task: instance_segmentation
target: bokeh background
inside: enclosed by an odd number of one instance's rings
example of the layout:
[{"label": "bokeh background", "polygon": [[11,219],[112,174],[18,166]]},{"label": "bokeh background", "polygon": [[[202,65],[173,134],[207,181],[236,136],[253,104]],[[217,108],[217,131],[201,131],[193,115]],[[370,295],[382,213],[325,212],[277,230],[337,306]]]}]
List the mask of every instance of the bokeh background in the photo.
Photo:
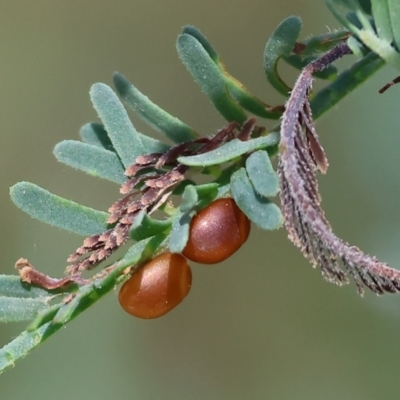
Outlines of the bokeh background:
[{"label": "bokeh background", "polygon": [[[356,295],[355,286],[340,288],[322,281],[319,271],[313,270],[287,239],[284,231],[268,233],[255,228],[243,249],[221,265],[212,266],[193,265],[194,280],[190,295],[176,310],[156,321],[135,320],[120,309],[115,292],[106,297],[0,377],[0,398],[9,400],[34,399],[264,399],[397,399],[400,387],[400,296],[378,297],[368,294],[363,299]],[[118,195],[117,186],[85,175],[57,163],[51,152],[55,144],[64,139],[77,139],[79,127],[97,117],[89,102],[88,89],[98,80],[112,85],[111,74],[115,69],[123,73],[150,98],[206,135],[214,132],[225,124],[179,62],[173,43],[185,23],[199,26],[223,57],[230,72],[266,101],[275,104],[283,101],[267,84],[262,71],[262,54],[267,38],[284,16],[299,15],[304,21],[303,37],[339,27],[321,1],[237,0],[179,0],[55,1],[0,2],[0,135],[0,188],[1,252],[0,273],[12,273],[15,260],[22,256],[52,275],[61,276],[66,258],[81,242],[82,238],[39,223],[17,209],[9,199],[9,186],[20,180],[32,181],[51,191],[99,209],[106,209]],[[398,166],[400,144],[398,102],[399,86],[380,96],[376,91],[397,73],[387,67],[318,122],[318,130],[330,160],[330,173],[320,179],[326,212],[339,236],[399,267],[400,217],[399,209],[400,185]],[[0,344],[4,344],[26,327],[22,324],[0,326]],[[133,115],[135,126],[143,132],[155,134]],[[294,82],[295,71],[284,69],[286,80]]]}]

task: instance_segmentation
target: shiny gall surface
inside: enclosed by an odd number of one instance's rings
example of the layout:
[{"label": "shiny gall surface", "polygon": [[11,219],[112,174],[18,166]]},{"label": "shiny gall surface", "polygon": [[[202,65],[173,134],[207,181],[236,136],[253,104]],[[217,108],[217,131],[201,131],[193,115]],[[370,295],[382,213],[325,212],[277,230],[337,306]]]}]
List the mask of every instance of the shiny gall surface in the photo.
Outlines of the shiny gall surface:
[{"label": "shiny gall surface", "polygon": [[250,230],[250,221],[231,198],[226,198],[222,199],[218,199],[202,210],[192,219],[189,232],[189,240],[182,254],[189,259],[196,262],[206,264],[212,264],[220,262],[228,258],[242,246],[248,238]]},{"label": "shiny gall surface", "polygon": [[166,252],[158,256],[142,267],[129,278],[122,286],[119,293],[119,301],[123,309],[128,313],[139,318],[149,319],[159,317],[167,313],[177,306],[187,295],[191,286],[192,276],[190,267],[183,255]]}]

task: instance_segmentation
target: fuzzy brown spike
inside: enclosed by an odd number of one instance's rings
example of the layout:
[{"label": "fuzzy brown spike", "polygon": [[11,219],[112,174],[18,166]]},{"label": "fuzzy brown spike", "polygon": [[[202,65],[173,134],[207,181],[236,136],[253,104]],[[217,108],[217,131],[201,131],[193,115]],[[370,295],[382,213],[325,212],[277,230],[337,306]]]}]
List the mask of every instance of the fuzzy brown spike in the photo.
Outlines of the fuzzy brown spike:
[{"label": "fuzzy brown spike", "polygon": [[146,164],[133,164],[131,165],[126,169],[124,174],[128,177],[131,177],[136,175],[139,171],[148,167],[148,166],[152,164],[150,163]]},{"label": "fuzzy brown spike", "polygon": [[164,153],[153,153],[149,154],[143,155],[137,157],[135,161],[135,164],[132,165],[127,168],[127,172],[129,169],[129,171],[136,166],[136,167],[139,165],[147,165],[154,164]]},{"label": "fuzzy brown spike", "polygon": [[350,245],[335,235],[320,206],[320,198],[316,176],[316,169],[325,172],[328,164],[324,151],[319,142],[312,118],[308,96],[312,83],[312,73],[321,70],[340,57],[351,52],[347,45],[340,45],[324,56],[307,66],[300,75],[287,102],[281,125],[281,135],[278,171],[281,183],[280,195],[285,224],[289,237],[295,245],[299,247],[304,255],[314,266],[318,266],[321,270],[323,277],[329,281],[340,285],[348,282],[345,272],[339,268],[339,259],[348,273],[354,279],[359,293],[363,294],[364,286],[377,294],[400,292],[400,271],[392,268],[373,257],[366,254],[356,247]]},{"label": "fuzzy brown spike", "polygon": [[[114,203],[109,209],[110,215],[107,221],[110,224],[116,224],[113,228],[99,235],[95,235],[84,240],[84,245],[80,247],[68,259],[72,264],[67,269],[67,275],[75,274],[85,270],[90,270],[111,254],[128,240],[130,228],[137,213],[141,210],[152,212],[166,202],[172,193],[169,189],[183,180],[189,167],[177,163],[177,158],[183,155],[193,155],[203,153],[214,149],[223,143],[241,135],[244,140],[248,139],[252,131],[256,129],[254,119],[250,119],[242,125],[242,130],[238,132],[238,124],[234,122],[230,123],[211,138],[205,137],[176,145],[162,154],[158,153],[144,155],[137,157],[136,162],[126,169],[125,174],[131,178],[122,185],[121,192],[126,195]],[[143,168],[149,168],[150,172],[145,172],[140,175],[136,176]],[[161,170],[165,165],[169,169]],[[86,257],[79,261],[80,256]]]}]

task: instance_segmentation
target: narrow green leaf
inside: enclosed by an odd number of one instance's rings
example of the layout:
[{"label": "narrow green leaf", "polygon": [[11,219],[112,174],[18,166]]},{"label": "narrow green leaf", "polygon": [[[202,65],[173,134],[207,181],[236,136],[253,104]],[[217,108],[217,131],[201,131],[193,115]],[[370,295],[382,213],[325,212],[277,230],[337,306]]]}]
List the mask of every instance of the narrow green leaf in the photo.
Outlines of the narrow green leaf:
[{"label": "narrow green leaf", "polygon": [[214,182],[210,182],[212,183],[208,183],[200,185],[196,185],[195,188],[196,192],[197,192],[200,199],[204,197],[215,197],[217,196],[219,184]]},{"label": "narrow green leaf", "polygon": [[258,194],[265,197],[274,196],[278,193],[279,189],[279,179],[277,174],[274,170],[267,152],[263,150],[260,150],[255,152],[248,157],[246,161],[246,170],[255,190],[256,190]]},{"label": "narrow green leaf", "polygon": [[182,34],[187,34],[195,38],[202,46],[209,56],[215,63],[219,68],[223,69],[224,67],[219,55],[204,35],[195,27],[191,25],[188,25],[183,28]]},{"label": "narrow green leaf", "polygon": [[64,304],[65,303],[61,302],[56,304],[55,304],[39,312],[32,321],[31,321],[26,329],[29,333],[36,330],[43,325],[48,322],[52,320],[59,310]]},{"label": "narrow green leaf", "polygon": [[82,309],[87,309],[86,304],[91,305],[94,301],[98,299],[95,286],[93,285],[88,285],[81,288],[76,294],[71,301],[61,306],[51,321],[52,325],[64,325],[68,322],[74,317],[74,313],[78,314],[82,312]]},{"label": "narrow green leaf", "polygon": [[4,297],[0,296],[0,322],[15,322],[26,321],[30,320],[36,316],[39,311],[43,310],[48,307],[48,304],[52,297],[31,299],[12,297]]},{"label": "narrow green leaf", "polygon": [[183,193],[186,186],[191,185],[196,185],[196,184],[193,180],[189,179],[185,179],[176,186],[173,190],[172,194],[174,195],[181,196]]},{"label": "narrow green leaf", "polygon": [[371,25],[366,17],[362,14],[361,15],[361,20],[360,18],[360,14],[352,11],[347,13],[346,17],[350,24],[351,24],[358,29],[362,29],[363,25],[362,20],[367,21],[368,27],[368,29],[372,29],[372,25]]},{"label": "narrow green leaf", "polygon": [[227,197],[231,190],[230,183],[228,184],[226,184],[219,187],[217,196],[216,197],[218,198]]},{"label": "narrow green leaf", "polygon": [[363,58],[369,51],[369,48],[368,51],[364,44],[359,41],[355,36],[348,37],[347,44],[355,56],[359,58]]},{"label": "narrow green leaf", "polygon": [[370,0],[365,0],[367,1],[361,0],[333,0],[328,2],[333,3],[331,4],[336,4],[335,8],[337,6],[344,7],[348,9],[353,11],[360,10],[366,11],[366,9],[370,10],[372,6],[365,4],[370,2]]},{"label": "narrow green leaf", "polygon": [[31,216],[39,220],[54,226],[85,236],[89,236],[103,232],[107,229],[107,222],[108,214],[79,204],[55,195],[36,185],[28,182],[20,182],[13,186],[10,190],[11,199],[18,207]]},{"label": "narrow green leaf", "polygon": [[164,220],[157,220],[150,217],[148,215],[145,211],[141,210],[135,218],[130,231],[130,237],[135,240],[138,241],[145,239],[165,231],[170,228],[172,223],[170,219]]},{"label": "narrow green leaf", "polygon": [[301,56],[305,57],[315,55],[315,53],[327,52],[328,51],[348,38],[349,34],[348,30],[337,30],[339,31],[330,32],[320,35],[312,36],[300,42],[306,47],[301,51]]},{"label": "narrow green leaf", "polygon": [[250,151],[261,149],[276,145],[279,141],[279,135],[274,132],[266,136],[246,141],[240,141],[239,139],[235,139],[212,151],[194,156],[184,157],[179,157],[178,161],[182,164],[190,166],[197,166],[204,167],[223,163],[229,161]]},{"label": "narrow green leaf", "polygon": [[282,112],[279,110],[275,110],[252,94],[236,79],[228,73],[219,55],[206,38],[198,29],[193,26],[185,26],[182,33],[190,35],[198,41],[207,53],[210,58],[217,66],[221,74],[220,78],[224,80],[230,96],[235,100],[245,109],[256,115],[264,118],[277,119],[281,116]]},{"label": "narrow green leaf", "polygon": [[54,296],[54,294],[46,290],[28,284],[22,281],[19,275],[6,275],[0,274],[0,297],[14,297],[30,299],[41,298],[43,297]]},{"label": "narrow green leaf", "polygon": [[339,74],[335,81],[330,84],[318,92],[311,100],[311,104],[314,119],[318,118],[342,99],[365,81],[382,67],[386,63],[374,53],[368,53],[365,57],[355,63],[348,69]]},{"label": "narrow green leaf", "polygon": [[142,118],[155,129],[162,133],[171,140],[176,143],[180,143],[198,138],[198,134],[190,127],[155,104],[126,79],[126,77],[116,71],[113,77],[114,83],[118,93],[125,102],[129,106]]},{"label": "narrow green leaf", "polygon": [[190,185],[186,186],[182,196],[182,200],[179,209],[183,213],[189,213],[192,211],[196,212],[202,209],[212,202],[218,195],[220,184],[214,182],[201,185]]},{"label": "narrow green leaf", "polygon": [[215,181],[218,185],[218,191],[216,197],[217,198],[226,197],[230,191],[230,183],[231,175],[238,169],[238,165],[234,163],[227,167],[222,170],[221,173]]},{"label": "narrow green leaf", "polygon": [[[395,68],[400,69],[400,55],[388,40],[377,36],[373,27],[368,17],[361,9],[357,2],[354,2],[355,14],[357,21],[351,20],[347,19],[345,23],[349,30],[367,47],[380,56],[384,60]],[[332,3],[332,0],[327,0],[327,5],[338,19],[342,18]],[[362,26],[362,30],[358,26],[358,21]],[[393,35],[396,36],[394,29],[392,24]]]},{"label": "narrow green leaf", "polygon": [[[392,28],[394,42],[399,52],[400,50],[400,4],[399,0],[387,0],[389,8],[389,13],[391,24],[391,30]],[[385,19],[382,23],[381,28],[385,27],[386,29],[390,29],[386,27],[387,22]],[[377,2],[377,0],[373,0],[373,4]],[[379,37],[381,35],[378,30]],[[389,39],[386,40],[390,41]]]},{"label": "narrow green leaf", "polygon": [[16,361],[26,356],[30,351],[41,343],[49,336],[62,327],[60,326],[55,329],[50,326],[50,323],[48,323],[35,330],[30,332],[24,331],[17,337],[9,343],[0,349],[0,373],[4,372],[5,369],[14,366]]},{"label": "narrow green leaf", "polygon": [[[115,285],[123,281],[124,277],[122,274],[126,268],[137,264],[141,259],[144,252],[148,247],[153,251],[160,243],[160,237],[155,237],[154,239],[141,241],[131,247],[121,261],[117,263],[114,269],[107,275],[103,278],[96,280],[92,284],[81,287],[77,294],[81,298],[79,304],[71,314],[67,308],[63,316],[60,312],[62,318],[62,323],[54,323],[50,321],[34,329],[24,331],[17,337],[9,343],[0,349],[0,374],[7,368],[14,366],[15,362],[24,357],[32,350],[61,328],[68,322],[76,317],[110,291],[114,289]],[[54,306],[50,308],[52,313],[57,312],[57,306]]]},{"label": "narrow green leaf", "polygon": [[240,209],[246,214],[249,219],[262,229],[269,230],[273,230],[281,227],[283,223],[283,218],[280,210],[278,206],[271,202],[266,198],[259,195],[254,189],[248,177],[245,169],[241,168],[232,175],[231,180],[231,189],[233,198]]},{"label": "narrow green leaf", "polygon": [[86,143],[103,148],[110,151],[116,152],[108,135],[102,124],[94,122],[90,122],[82,126],[79,133],[82,140]]},{"label": "narrow green leaf", "polygon": [[138,133],[132,124],[122,104],[116,95],[110,87],[101,83],[97,83],[92,86],[90,90],[90,96],[94,107],[98,113],[113,144],[125,168],[133,163],[138,156],[145,153],[145,149]]},{"label": "narrow green leaf", "polygon": [[153,153],[161,153],[165,152],[170,149],[171,146],[168,145],[158,140],[146,135],[139,133],[138,133],[146,152],[146,154]]},{"label": "narrow green leaf", "polygon": [[160,247],[164,249],[166,246],[166,239],[169,233],[163,232],[150,238],[141,241],[130,247],[122,259],[118,263],[115,270],[114,270],[103,279],[98,281],[96,285],[101,287],[113,282],[121,283],[126,278],[120,276],[127,266],[136,267],[140,266],[140,262],[154,257],[154,255]]},{"label": "narrow green leaf", "polygon": [[247,88],[225,71],[224,70],[225,79],[228,92],[231,97],[241,106],[246,110],[253,114],[263,118],[276,119],[280,118],[282,114],[282,110],[278,107],[272,107],[259,99],[255,96],[250,93]]},{"label": "narrow green leaf", "polygon": [[[393,35],[388,0],[371,0],[372,12],[377,31],[379,37],[386,40],[390,43],[393,39]],[[398,3],[398,0],[395,1]]]},{"label": "narrow green leaf", "polygon": [[179,35],[177,43],[177,49],[179,56],[184,64],[195,80],[206,94],[223,117],[229,121],[235,121],[242,123],[246,121],[247,117],[243,110],[230,96],[226,87],[225,76],[220,69],[211,58],[200,42],[194,37],[186,33]]},{"label": "narrow green leaf", "polygon": [[[98,146],[110,151],[116,152],[108,135],[102,124],[92,122],[85,125],[81,128],[80,135],[83,141],[86,143]],[[153,138],[138,132],[138,136],[139,136],[145,149],[146,153],[155,153],[164,152],[171,147],[166,144],[161,142]]]},{"label": "narrow green leaf", "polygon": [[302,26],[302,21],[299,17],[291,16],[281,22],[272,34],[268,40],[264,52],[264,69],[268,80],[273,87],[279,92],[285,96],[287,96],[291,88],[285,84],[279,75],[277,67],[279,59],[283,56],[289,56],[292,52],[301,30]]},{"label": "narrow green leaf", "polygon": [[371,0],[358,0],[358,4],[361,8],[363,12],[369,15],[373,14],[372,13],[372,9]]},{"label": "narrow green leaf", "polygon": [[126,180],[123,167],[117,155],[113,152],[96,146],[81,142],[72,140],[64,140],[56,145],[53,152],[57,160],[72,167],[83,171],[93,176],[102,178],[121,184]]},{"label": "narrow green leaf", "polygon": [[189,237],[189,233],[190,223],[195,213],[194,209],[190,211],[182,214],[177,218],[173,221],[171,233],[169,240],[169,246],[168,244],[169,250],[173,253],[181,253],[185,247]]},{"label": "narrow green leaf", "polygon": [[[328,8],[337,20],[345,27],[351,32],[356,35],[357,35],[358,29],[352,24],[350,22],[347,18],[342,15],[337,6],[337,5],[342,6],[344,6],[351,9],[355,9],[346,1],[334,0],[325,0],[325,2]],[[349,3],[353,3],[355,2],[351,2]]]},{"label": "narrow green leaf", "polygon": [[181,203],[179,208],[182,213],[186,212],[194,208],[196,204],[198,201],[198,194],[194,185],[187,185],[184,190],[182,197]]},{"label": "narrow green leaf", "polygon": [[49,302],[54,299],[57,295],[49,293],[49,292],[42,289],[33,287],[27,284],[22,282],[19,276],[5,275],[0,275],[0,322],[14,322],[30,320],[36,316],[38,312],[49,307]]}]

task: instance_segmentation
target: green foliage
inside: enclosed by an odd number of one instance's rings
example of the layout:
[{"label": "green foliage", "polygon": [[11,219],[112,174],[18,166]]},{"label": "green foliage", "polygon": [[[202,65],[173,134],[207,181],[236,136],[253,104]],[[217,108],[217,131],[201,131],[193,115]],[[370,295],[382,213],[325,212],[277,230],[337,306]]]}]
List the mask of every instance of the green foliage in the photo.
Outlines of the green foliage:
[{"label": "green foliage", "polygon": [[[122,272],[128,267],[138,263],[145,253],[154,252],[159,244],[159,238],[155,237],[156,240],[147,239],[137,243],[128,250],[126,254],[117,264],[115,269],[108,275],[103,278],[94,280],[91,284],[82,286],[77,293],[76,297],[70,302],[65,304],[61,302],[53,306],[51,306],[39,312],[27,329],[0,350],[0,371],[12,366],[19,359],[25,356],[32,350],[74,318],[109,292],[119,283],[123,280]],[[1,292],[6,291],[2,288],[10,285],[9,281],[13,279],[17,281],[17,277],[5,277],[4,275],[0,277]],[[18,287],[13,295],[15,296],[20,293]],[[28,290],[41,290],[35,288],[33,289],[29,288]],[[16,314],[22,312],[18,309]]]},{"label": "green foliage", "polygon": [[104,125],[110,139],[124,166],[126,167],[132,164],[138,156],[146,153],[146,150],[138,133],[132,124],[122,104],[110,87],[102,83],[99,83],[92,86],[90,94],[93,105]]},{"label": "green foliage", "polygon": [[[375,53],[382,59],[396,68],[400,70],[400,56],[399,52],[400,46],[400,3],[396,0],[373,0],[369,1],[343,0],[326,0],[327,5],[335,16],[349,31],[353,33],[360,43]],[[344,16],[341,12],[341,7],[352,10]],[[354,48],[354,40],[351,48]]]},{"label": "green foliage", "polygon": [[168,247],[172,253],[178,253],[182,252],[188,240],[190,223],[196,212],[204,208],[218,197],[218,190],[219,186],[216,182],[208,184],[200,185],[187,185],[184,190],[182,196],[182,200],[179,209],[180,213],[174,220]]},{"label": "green foliage", "polygon": [[279,92],[285,96],[290,92],[291,88],[283,82],[278,73],[278,62],[281,57],[290,55],[296,43],[302,27],[302,22],[300,18],[294,16],[290,16],[280,23],[280,24],[275,30],[267,42],[264,52],[264,69],[269,83]]},{"label": "green foliage", "polygon": [[83,126],[80,130],[80,136],[83,142],[111,151],[117,154],[107,133],[103,125],[98,123],[92,122],[93,123],[88,123]]},{"label": "green foliage", "polygon": [[246,163],[246,171],[255,190],[258,194],[264,197],[271,197],[276,196],[279,190],[279,179],[277,174],[274,170],[267,152],[262,150],[260,150],[253,153],[247,158]]},{"label": "green foliage", "polygon": [[180,143],[194,139],[198,137],[198,135],[193,129],[152,102],[144,95],[120,73],[116,72],[114,74],[114,83],[118,93],[125,102],[130,107],[145,121],[155,129],[162,133],[171,140],[176,143]]},{"label": "green foliage", "polygon": [[66,140],[57,144],[54,149],[54,154],[57,160],[77,169],[79,169],[93,176],[103,178],[121,184],[125,181],[124,170],[118,156],[114,152],[101,148],[97,146],[72,140]]},{"label": "green foliage", "polygon": [[133,240],[138,241],[151,237],[164,232],[171,227],[172,223],[170,219],[163,220],[159,220],[149,217],[147,213],[142,210],[139,213],[132,224],[130,232],[130,236]]},{"label": "green foliage", "polygon": [[279,139],[278,135],[275,132],[263,137],[254,139],[244,142],[237,139],[234,139],[219,148],[203,154],[186,157],[179,157],[178,160],[182,164],[194,167],[203,167],[221,164],[225,162],[230,161],[251,151],[274,146],[278,143]]},{"label": "green foliage", "polygon": [[49,308],[52,301],[54,301],[62,295],[50,292],[40,288],[35,287],[21,281],[20,276],[4,275],[0,275],[0,322],[14,322],[31,320],[40,312]]},{"label": "green foliage", "polygon": [[178,37],[177,46],[178,53],[182,61],[195,80],[213,103],[216,109],[229,121],[244,122],[247,118],[244,109],[258,116],[266,118],[276,119],[280,117],[281,112],[274,109],[254,96],[238,81],[229,74],[217,53],[200,31],[190,25],[183,29],[183,33]]},{"label": "green foliage", "polygon": [[[245,168],[241,168],[232,175],[231,180],[231,184],[232,196],[239,207],[248,217],[251,221],[263,229],[270,230],[278,229],[282,226],[283,218],[279,208],[266,197],[264,197],[256,191],[249,178]],[[276,187],[269,187],[269,191],[278,191],[277,182],[276,183]]]},{"label": "green foliage", "polygon": [[[181,253],[187,242],[190,222],[195,214],[215,199],[231,195],[244,213],[260,228],[268,230],[278,229],[282,224],[282,217],[279,207],[269,199],[279,192],[279,180],[269,159],[277,153],[279,138],[279,124],[263,133],[244,138],[230,138],[201,153],[176,153],[181,167],[193,169],[206,176],[208,183],[200,185],[194,180],[182,180],[171,192],[181,198],[177,206],[165,203],[159,207],[168,215],[164,220],[151,217],[143,210],[138,213],[132,224],[128,238],[136,242],[118,262],[86,283],[76,284],[54,291],[45,290],[23,282],[16,276],[0,276],[0,320],[4,322],[32,320],[27,329],[0,350],[0,372],[12,365],[123,281],[127,267],[139,268],[141,262],[166,249]],[[355,35],[347,41],[361,59],[339,75],[333,65],[318,76],[331,81],[325,88],[314,94],[311,103],[315,119],[323,114],[380,68],[386,62],[399,67],[400,28],[398,6],[394,0],[367,2],[328,0],[327,5],[347,29],[314,37],[298,42],[302,23],[298,17],[289,17],[280,24],[267,42],[264,54],[264,67],[267,78],[273,88],[286,97],[291,89],[279,76],[278,62],[282,61],[301,69],[320,54],[346,39],[349,31]],[[122,75],[115,72],[114,79],[116,89],[122,100],[150,125],[179,146],[173,147],[138,132],[132,124],[120,100],[110,87],[101,83],[96,84],[89,90],[92,101],[102,123],[87,123],[80,131],[82,142],[66,140],[56,145],[54,153],[59,161],[90,174],[121,184],[128,180],[123,171],[140,156],[169,151],[171,155],[182,145],[188,144],[186,150],[200,149],[201,138],[196,131],[152,102]],[[236,122],[240,127],[248,118],[248,112],[262,118],[277,120],[282,114],[282,106],[273,107],[254,96],[239,82],[228,73],[218,53],[196,28],[187,25],[177,40],[177,51],[183,63],[217,110],[228,122]],[[31,183],[21,182],[11,187],[11,197],[15,204],[29,215],[51,225],[85,236],[100,234],[114,226],[107,224],[109,213],[92,209],[55,195]],[[151,174],[158,170],[156,165],[139,172]],[[144,182],[139,182],[133,187],[140,191]],[[344,16],[340,12],[344,8],[351,13]],[[167,166],[163,170],[166,175],[171,169]]]},{"label": "green foliage", "polygon": [[188,240],[189,236],[189,228],[191,220],[195,214],[195,210],[191,209],[182,213],[176,217],[173,223],[171,233],[169,240],[168,247],[172,253],[181,253],[183,250]]},{"label": "green foliage", "polygon": [[106,221],[109,214],[92,209],[55,195],[36,185],[28,182],[19,182],[10,189],[11,198],[14,203],[25,212],[31,216],[41,221],[49,224],[83,236],[88,236],[103,232],[107,227]]},{"label": "green foliage", "polygon": [[227,89],[225,76],[221,69],[212,59],[200,42],[193,36],[187,33],[183,33],[178,37],[177,46],[178,53],[182,61],[197,83],[213,103],[215,107],[227,121],[237,121],[242,124],[247,118],[247,117],[242,107],[233,100]]}]

